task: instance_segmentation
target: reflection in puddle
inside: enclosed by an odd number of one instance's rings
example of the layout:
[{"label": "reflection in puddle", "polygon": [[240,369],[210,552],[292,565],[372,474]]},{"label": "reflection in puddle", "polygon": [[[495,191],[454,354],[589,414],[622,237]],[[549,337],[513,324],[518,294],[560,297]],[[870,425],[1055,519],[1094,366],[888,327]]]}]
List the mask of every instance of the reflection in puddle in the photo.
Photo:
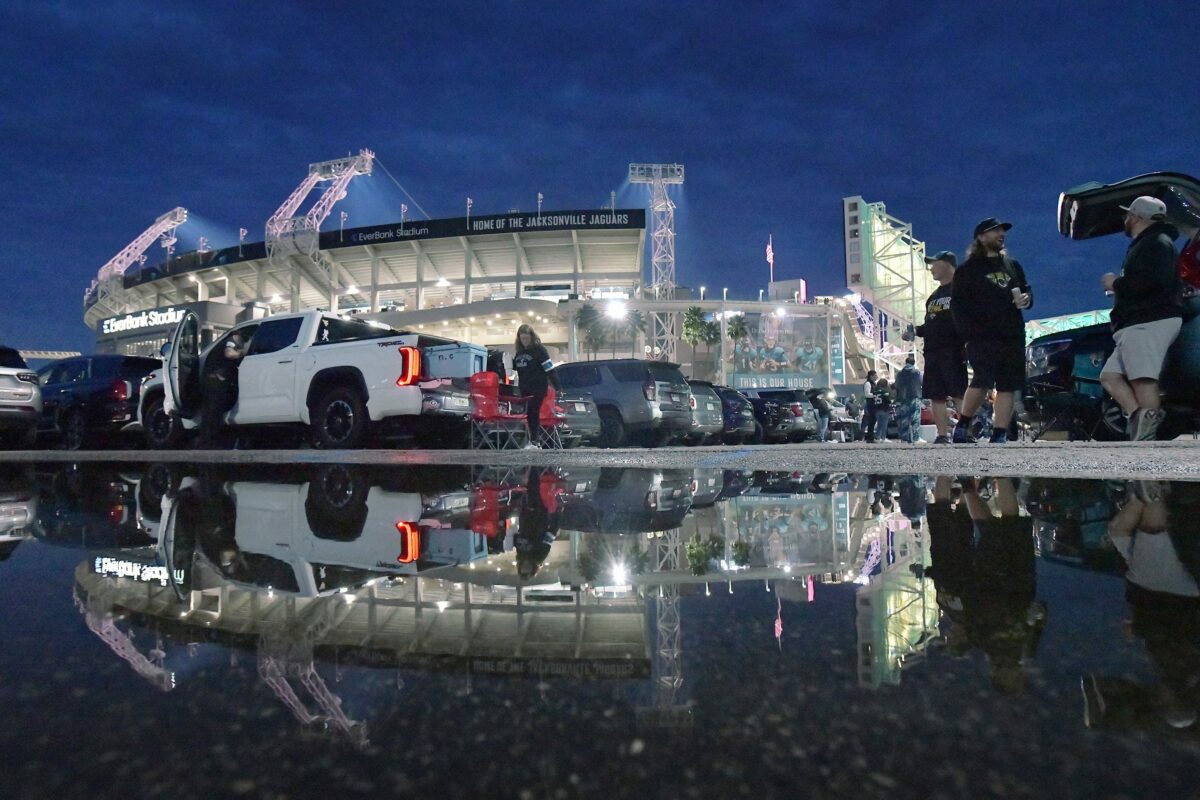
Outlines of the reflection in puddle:
[{"label": "reflection in puddle", "polygon": [[[853,618],[834,621],[853,630],[858,687],[875,690],[897,685],[912,671],[938,673],[968,662],[995,695],[1026,695],[1040,677],[1039,646],[1055,614],[1067,628],[1080,609],[1054,607],[1039,595],[1038,576],[1051,567],[1060,583],[1086,573],[1125,582],[1125,645],[1143,647],[1152,670],[1089,668],[1070,677],[1082,686],[1082,721],[1090,727],[1190,730],[1195,726],[1200,667],[1197,632],[1200,562],[1200,486],[1179,484],[686,470],[466,467],[403,469],[351,466],[198,468],[154,465],[120,472],[101,466],[11,471],[0,486],[0,552],[10,561],[27,538],[82,551],[74,573],[74,597],[87,629],[151,686],[176,691],[193,679],[193,660],[252,658],[258,679],[305,730],[324,730],[366,746],[369,728],[415,674],[459,676],[462,686],[499,677],[612,683],[636,688],[627,699],[644,726],[690,726],[707,698],[690,690],[684,629],[714,596],[764,592],[773,651],[804,647],[803,630],[828,591],[853,593]],[[388,691],[350,705],[342,698],[364,674],[391,675]]]}]

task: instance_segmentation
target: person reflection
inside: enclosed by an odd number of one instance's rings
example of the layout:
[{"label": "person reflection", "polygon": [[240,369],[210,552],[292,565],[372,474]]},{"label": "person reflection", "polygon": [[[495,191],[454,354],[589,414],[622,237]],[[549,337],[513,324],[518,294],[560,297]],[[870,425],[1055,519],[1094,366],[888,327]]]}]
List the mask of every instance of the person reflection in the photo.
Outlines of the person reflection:
[{"label": "person reflection", "polygon": [[524,502],[519,514],[519,527],[513,541],[517,556],[518,576],[523,580],[529,580],[534,577],[548,556],[556,536],[559,516],[558,502],[554,492],[555,483],[553,474],[541,468],[532,468],[529,473]]},{"label": "person reflection", "polygon": [[1091,675],[1084,677],[1085,723],[1091,726],[1163,722],[1176,729],[1190,728],[1197,723],[1197,690],[1200,678],[1200,590],[1196,576],[1196,558],[1200,537],[1199,507],[1200,493],[1192,484],[1140,481],[1127,483],[1124,498],[1108,526],[1108,536],[1125,562],[1126,599],[1129,606],[1128,635],[1142,640],[1162,682],[1147,688],[1127,679],[1108,679]]},{"label": "person reflection", "polygon": [[967,511],[965,520],[950,504],[951,492],[947,478],[935,483],[935,503],[927,510],[931,541],[932,571],[939,600],[951,621],[946,641],[951,652],[963,656],[976,646],[987,656],[992,686],[1002,693],[1023,692],[1027,682],[1027,668],[1045,623],[1046,607],[1036,599],[1035,558],[1031,518],[1022,517],[1013,480],[999,477],[984,483],[969,478],[963,481],[960,505]]},{"label": "person reflection", "polygon": [[236,541],[236,506],[221,485],[219,478],[210,469],[201,471],[198,480],[186,482],[176,498],[178,511],[171,558],[173,569],[182,570],[185,577],[185,586],[189,585],[192,570],[191,557],[193,552],[199,552],[226,578],[240,580],[246,579],[247,566]]}]

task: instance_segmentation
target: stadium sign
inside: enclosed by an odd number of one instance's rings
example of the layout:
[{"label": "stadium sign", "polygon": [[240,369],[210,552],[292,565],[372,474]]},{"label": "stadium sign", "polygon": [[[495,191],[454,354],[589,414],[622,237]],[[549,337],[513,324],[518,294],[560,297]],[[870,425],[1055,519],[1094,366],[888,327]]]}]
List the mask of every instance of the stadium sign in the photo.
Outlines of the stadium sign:
[{"label": "stadium sign", "polygon": [[476,217],[415,221],[321,233],[320,248],[329,249],[401,241],[446,238],[459,236],[498,233],[502,234],[567,230],[602,230],[645,229],[645,209],[598,209],[598,210],[564,211],[542,213],[514,213]]},{"label": "stadium sign", "polygon": [[102,334],[110,334],[148,328],[164,327],[177,325],[182,319],[186,310],[182,308],[169,307],[164,309],[158,309],[129,314],[102,320],[99,329]]}]

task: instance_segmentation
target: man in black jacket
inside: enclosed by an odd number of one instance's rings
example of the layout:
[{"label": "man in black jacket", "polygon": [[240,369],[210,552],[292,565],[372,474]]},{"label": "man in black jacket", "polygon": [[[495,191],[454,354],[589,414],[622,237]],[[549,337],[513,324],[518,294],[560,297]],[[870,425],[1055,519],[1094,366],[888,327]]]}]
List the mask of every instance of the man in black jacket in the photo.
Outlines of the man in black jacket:
[{"label": "man in black jacket", "polygon": [[1155,197],[1143,196],[1135,199],[1125,210],[1124,229],[1132,241],[1125,255],[1120,276],[1107,272],[1101,279],[1102,287],[1115,296],[1111,317],[1115,349],[1101,371],[1100,382],[1128,416],[1128,436],[1133,441],[1152,440],[1165,415],[1161,407],[1158,379],[1168,350],[1180,331],[1182,323],[1181,285],[1176,268],[1177,255],[1174,244],[1178,231],[1165,220],[1166,205]]},{"label": "man in black jacket", "polygon": [[1007,232],[1013,225],[988,217],[977,225],[967,259],[955,272],[951,287],[951,311],[956,331],[965,344],[967,359],[973,372],[952,437],[955,443],[973,442],[968,427],[986,392],[994,387],[997,393],[991,443],[1006,443],[1016,393],[1023,389],[1025,375],[1023,310],[1033,307],[1033,295],[1022,267],[1016,260],[1009,258],[1004,247]]},{"label": "man in black jacket", "polygon": [[914,329],[915,336],[924,338],[923,354],[925,366],[922,395],[931,401],[931,409],[937,430],[936,443],[950,443],[950,427],[946,402],[952,398],[956,408],[961,412],[967,381],[966,364],[963,355],[963,343],[955,328],[951,312],[951,286],[957,267],[957,256],[951,251],[943,250],[925,259],[933,278],[940,284],[926,301],[925,321]]}]

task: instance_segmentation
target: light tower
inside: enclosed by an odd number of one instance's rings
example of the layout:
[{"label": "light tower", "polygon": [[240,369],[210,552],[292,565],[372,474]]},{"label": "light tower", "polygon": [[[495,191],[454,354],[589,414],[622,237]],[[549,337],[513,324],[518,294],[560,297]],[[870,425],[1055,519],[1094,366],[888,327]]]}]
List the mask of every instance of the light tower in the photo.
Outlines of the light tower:
[{"label": "light tower", "polygon": [[[629,182],[637,184],[649,184],[651,191],[650,207],[652,215],[651,231],[652,247],[652,268],[651,287],[655,300],[673,300],[676,286],[675,269],[675,243],[674,204],[668,196],[666,187],[670,184],[682,184],[684,180],[684,166],[680,164],[629,164]],[[652,357],[674,362],[678,335],[677,313],[656,310],[652,315]]]}]

